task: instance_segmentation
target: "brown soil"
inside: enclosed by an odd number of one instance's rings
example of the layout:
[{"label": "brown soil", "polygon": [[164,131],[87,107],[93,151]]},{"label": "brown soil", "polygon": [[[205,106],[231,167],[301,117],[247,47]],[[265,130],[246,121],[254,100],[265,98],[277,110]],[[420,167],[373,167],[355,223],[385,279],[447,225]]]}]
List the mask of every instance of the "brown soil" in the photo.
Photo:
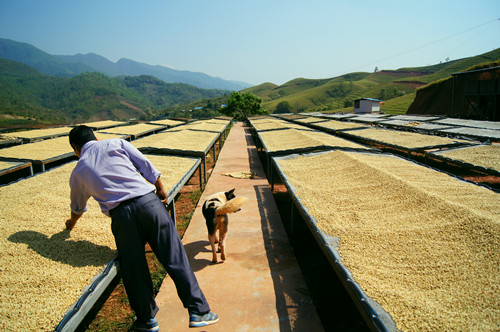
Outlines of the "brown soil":
[{"label": "brown soil", "polygon": [[494,189],[499,190],[500,190],[500,178],[499,176],[489,175],[485,175],[483,176],[465,176],[466,179],[477,183],[486,185]]}]

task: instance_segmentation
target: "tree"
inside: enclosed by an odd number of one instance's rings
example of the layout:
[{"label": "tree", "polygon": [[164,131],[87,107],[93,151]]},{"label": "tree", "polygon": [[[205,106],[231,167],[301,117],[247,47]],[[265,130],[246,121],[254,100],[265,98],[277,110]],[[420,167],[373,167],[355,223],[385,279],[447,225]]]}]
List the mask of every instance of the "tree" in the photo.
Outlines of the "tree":
[{"label": "tree", "polygon": [[251,93],[247,93],[241,94],[238,92],[233,92],[229,98],[227,104],[227,106],[219,110],[220,113],[224,115],[233,117],[237,121],[243,120],[248,116],[262,114],[268,114],[268,112],[261,108],[261,103],[262,99]]},{"label": "tree", "polygon": [[280,114],[287,113],[291,113],[292,109],[292,108],[291,104],[287,101],[282,101],[277,104],[276,109],[274,113]]},{"label": "tree", "polygon": [[386,98],[386,92],[385,88],[382,88],[379,93],[378,98],[378,99],[383,100],[387,99]]},{"label": "tree", "polygon": [[348,99],[345,99],[344,102],[344,108],[352,107],[353,105],[353,101]]}]

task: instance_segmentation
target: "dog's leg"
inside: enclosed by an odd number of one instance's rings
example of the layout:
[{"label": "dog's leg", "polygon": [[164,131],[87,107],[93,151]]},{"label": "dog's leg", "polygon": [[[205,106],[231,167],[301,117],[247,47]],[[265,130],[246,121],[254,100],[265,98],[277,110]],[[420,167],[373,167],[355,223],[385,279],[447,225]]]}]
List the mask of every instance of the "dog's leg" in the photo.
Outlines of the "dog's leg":
[{"label": "dog's leg", "polygon": [[226,234],[220,234],[219,250],[221,254],[221,260],[225,261],[224,260],[226,259],[225,252],[225,243],[224,245]]},{"label": "dog's leg", "polygon": [[221,255],[221,259],[224,261],[226,259],[225,252],[225,241],[228,229],[228,218],[226,214],[223,221],[220,226],[219,231],[219,248]]},{"label": "dog's leg", "polygon": [[208,236],[212,251],[212,263],[217,263],[217,256],[215,244],[216,236],[216,232],[212,233],[214,234],[209,234]]}]

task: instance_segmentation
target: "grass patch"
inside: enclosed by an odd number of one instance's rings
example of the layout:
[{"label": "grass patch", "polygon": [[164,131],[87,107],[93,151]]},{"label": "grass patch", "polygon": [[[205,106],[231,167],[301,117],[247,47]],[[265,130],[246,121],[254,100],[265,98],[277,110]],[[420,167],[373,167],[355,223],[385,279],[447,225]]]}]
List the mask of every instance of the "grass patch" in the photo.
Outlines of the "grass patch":
[{"label": "grass patch", "polygon": [[202,192],[201,190],[196,190],[189,194],[189,198],[190,198],[192,203],[195,204],[197,204],[201,196]]},{"label": "grass patch", "polygon": [[406,114],[406,113],[408,109],[415,99],[416,93],[412,93],[403,96],[394,98],[384,102],[384,104],[381,108],[385,113],[390,114],[397,115],[402,114]]}]

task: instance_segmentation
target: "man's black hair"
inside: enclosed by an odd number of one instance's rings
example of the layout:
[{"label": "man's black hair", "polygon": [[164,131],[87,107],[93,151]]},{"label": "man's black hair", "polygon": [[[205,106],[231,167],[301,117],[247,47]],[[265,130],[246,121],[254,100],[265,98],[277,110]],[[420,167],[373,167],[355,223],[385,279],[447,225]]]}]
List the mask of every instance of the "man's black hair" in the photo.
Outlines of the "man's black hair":
[{"label": "man's black hair", "polygon": [[86,143],[93,140],[96,140],[95,134],[91,128],[84,125],[80,125],[76,127],[75,127],[71,130],[69,134],[69,138],[70,144],[74,145],[81,148]]}]

